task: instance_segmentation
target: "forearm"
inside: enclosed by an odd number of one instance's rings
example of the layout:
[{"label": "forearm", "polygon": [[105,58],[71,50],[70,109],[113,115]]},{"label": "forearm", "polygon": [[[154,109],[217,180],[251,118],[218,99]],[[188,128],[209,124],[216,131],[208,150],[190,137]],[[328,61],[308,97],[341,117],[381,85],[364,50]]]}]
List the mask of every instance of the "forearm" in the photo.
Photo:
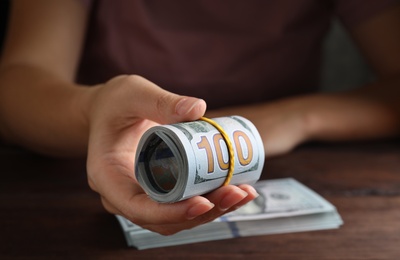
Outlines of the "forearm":
[{"label": "forearm", "polygon": [[247,106],[233,107],[206,112],[208,117],[226,116],[235,114],[244,116],[254,123],[260,133],[263,140],[267,157],[286,153],[301,143],[312,140],[333,141],[344,141],[390,137],[400,133],[400,108],[397,100],[400,95],[400,79],[394,79],[386,82],[379,82],[351,91],[339,93],[322,93],[286,98],[280,100]]},{"label": "forearm", "polygon": [[393,77],[391,80],[381,81],[350,91],[346,92],[331,94],[319,94],[302,98],[296,102],[304,103],[304,112],[308,139],[332,141],[382,138],[394,136],[400,134],[400,107],[397,100],[400,95],[400,78]]},{"label": "forearm", "polygon": [[88,124],[86,115],[88,108],[88,101],[91,90],[88,88],[79,87],[73,84],[60,79],[49,72],[33,66],[25,65],[10,65],[12,66],[3,67],[0,72],[0,130],[1,138],[8,142],[24,146],[37,152],[55,156],[73,156],[84,155],[87,149],[88,131]]}]

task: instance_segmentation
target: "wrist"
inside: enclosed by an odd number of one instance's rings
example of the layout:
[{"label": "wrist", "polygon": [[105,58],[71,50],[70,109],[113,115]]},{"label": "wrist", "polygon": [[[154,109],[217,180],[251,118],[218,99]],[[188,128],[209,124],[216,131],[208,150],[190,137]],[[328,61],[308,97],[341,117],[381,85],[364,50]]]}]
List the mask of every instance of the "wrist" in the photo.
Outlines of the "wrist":
[{"label": "wrist", "polygon": [[79,140],[80,146],[79,151],[86,153],[89,138],[90,120],[89,115],[90,117],[90,111],[91,105],[93,101],[95,93],[95,87],[82,86],[78,86],[74,88],[72,100],[71,98],[70,109],[71,113],[75,119],[77,127],[77,136],[79,136]]}]

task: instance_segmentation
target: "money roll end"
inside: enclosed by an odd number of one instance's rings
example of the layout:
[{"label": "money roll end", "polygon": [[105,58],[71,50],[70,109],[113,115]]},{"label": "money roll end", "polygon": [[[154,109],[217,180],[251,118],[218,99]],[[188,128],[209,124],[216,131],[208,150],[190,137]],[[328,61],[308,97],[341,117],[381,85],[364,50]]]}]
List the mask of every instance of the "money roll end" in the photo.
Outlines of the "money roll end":
[{"label": "money roll end", "polygon": [[136,158],[136,176],[140,185],[151,198],[159,202],[173,202],[179,200],[180,193],[178,185],[185,181],[184,175],[181,171],[185,171],[185,166],[180,151],[183,148],[178,147],[174,141],[164,131],[160,131],[160,127],[154,127],[145,132],[139,143]]}]

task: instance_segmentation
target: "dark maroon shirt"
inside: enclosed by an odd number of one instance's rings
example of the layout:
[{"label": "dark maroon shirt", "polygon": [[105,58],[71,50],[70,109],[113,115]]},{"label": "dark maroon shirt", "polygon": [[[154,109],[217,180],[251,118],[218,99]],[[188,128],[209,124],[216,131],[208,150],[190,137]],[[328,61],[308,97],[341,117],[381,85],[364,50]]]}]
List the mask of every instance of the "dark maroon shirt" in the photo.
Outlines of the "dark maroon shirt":
[{"label": "dark maroon shirt", "polygon": [[291,0],[170,0],[166,1],[154,0],[96,0],[87,2],[91,12],[86,42],[78,74],[78,82],[86,84],[102,83],[119,74],[135,74],[143,76],[163,88],[175,93],[199,97],[206,100],[209,108],[258,102],[294,95],[308,93],[318,89],[322,41],[327,33],[333,16],[337,15],[346,27],[350,28],[371,17],[397,1],[394,0]]}]

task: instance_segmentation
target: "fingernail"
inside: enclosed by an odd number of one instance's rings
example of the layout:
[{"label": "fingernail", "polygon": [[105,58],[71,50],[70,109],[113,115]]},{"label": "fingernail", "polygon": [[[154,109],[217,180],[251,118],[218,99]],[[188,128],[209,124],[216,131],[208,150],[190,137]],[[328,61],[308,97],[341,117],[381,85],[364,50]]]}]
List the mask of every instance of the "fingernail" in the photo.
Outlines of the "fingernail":
[{"label": "fingernail", "polygon": [[190,208],[187,212],[186,218],[189,220],[193,219],[205,213],[210,210],[215,206],[213,203],[209,202],[210,203],[203,203],[205,202],[196,204]]},{"label": "fingernail", "polygon": [[224,211],[228,210],[230,208],[238,203],[243,199],[248,196],[248,193],[242,190],[239,191],[241,198],[237,196],[237,192],[233,195],[228,195],[222,199],[219,205],[219,208]]},{"label": "fingernail", "polygon": [[254,196],[255,198],[259,196],[259,194],[255,188],[254,187],[250,187],[247,192]]},{"label": "fingernail", "polygon": [[200,101],[199,99],[186,97],[187,98],[183,98],[177,103],[176,108],[176,113],[181,116],[189,113]]}]

